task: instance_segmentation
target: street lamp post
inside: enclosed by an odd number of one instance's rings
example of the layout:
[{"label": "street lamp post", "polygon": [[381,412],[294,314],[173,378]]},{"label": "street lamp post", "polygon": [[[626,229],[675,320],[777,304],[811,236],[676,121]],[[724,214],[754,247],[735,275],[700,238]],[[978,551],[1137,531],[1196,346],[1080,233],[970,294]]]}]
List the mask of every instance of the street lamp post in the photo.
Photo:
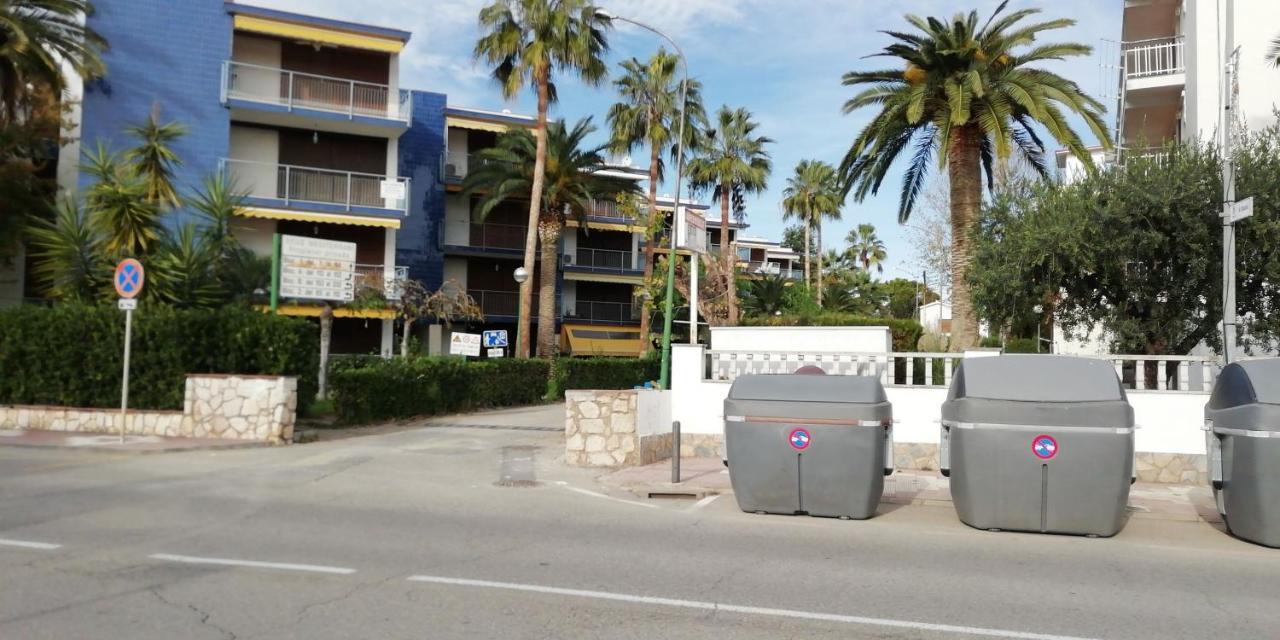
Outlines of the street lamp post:
[{"label": "street lamp post", "polygon": [[[528,271],[522,266],[515,268],[513,274],[513,278],[518,285],[521,285],[529,279]],[[520,345],[522,323],[517,320],[516,327],[516,336],[514,357],[521,357],[521,354],[519,353]]]},{"label": "street lamp post", "polygon": [[[669,387],[670,376],[671,342],[675,271],[675,263],[677,259],[677,235],[676,225],[680,210],[680,197],[683,178],[683,155],[685,135],[688,74],[687,60],[678,44],[669,36],[656,28],[638,21],[615,15],[602,9],[597,11],[597,15],[608,20],[616,20],[629,23],[658,35],[672,45],[681,63],[682,75],[679,105],[679,121],[677,147],[677,176],[674,196],[672,222],[670,229],[670,249],[665,290],[664,311],[664,326],[661,357],[661,369],[659,387],[664,390]],[[691,258],[691,269],[697,269],[696,255]],[[697,328],[694,324],[690,329],[696,336]]]}]

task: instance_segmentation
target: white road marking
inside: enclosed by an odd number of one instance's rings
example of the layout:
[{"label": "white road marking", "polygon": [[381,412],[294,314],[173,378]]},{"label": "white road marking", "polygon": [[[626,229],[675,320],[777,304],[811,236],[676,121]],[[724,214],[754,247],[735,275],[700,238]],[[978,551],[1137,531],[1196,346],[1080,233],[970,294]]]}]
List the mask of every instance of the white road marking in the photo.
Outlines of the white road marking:
[{"label": "white road marking", "polygon": [[0,539],[0,546],[6,546],[40,550],[54,550],[62,547],[61,544],[48,543],[32,541],[28,541],[8,539]]},{"label": "white road marking", "polygon": [[657,505],[648,503],[639,502],[613,497],[605,494],[566,485],[560,485],[564,489],[580,494],[630,505],[648,508],[657,508]]},{"label": "white road marking", "polygon": [[718,499],[723,494],[710,494],[699,500],[685,510],[690,511],[695,511],[701,509]]},{"label": "white road marking", "polygon": [[409,581],[458,586],[498,589],[672,607],[839,623],[855,625],[900,628],[943,633],[1029,640],[1095,640],[1079,637],[967,626],[940,624],[901,620],[738,605],[587,590],[561,588],[539,585],[420,575],[407,577]]},{"label": "white road marking", "polygon": [[267,562],[258,561],[216,558],[166,554],[152,554],[148,558],[191,564],[200,564],[284,570],[346,575],[355,573],[354,569],[319,565]]}]

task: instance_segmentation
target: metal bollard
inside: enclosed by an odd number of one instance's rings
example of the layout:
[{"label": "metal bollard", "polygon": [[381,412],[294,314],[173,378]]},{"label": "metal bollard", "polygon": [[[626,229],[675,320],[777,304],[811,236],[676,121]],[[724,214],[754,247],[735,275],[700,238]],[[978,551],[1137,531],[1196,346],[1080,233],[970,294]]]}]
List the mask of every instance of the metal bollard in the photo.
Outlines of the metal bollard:
[{"label": "metal bollard", "polygon": [[673,446],[672,455],[671,480],[672,484],[678,484],[680,481],[680,463],[681,441],[681,428],[679,420],[672,423],[672,438]]}]

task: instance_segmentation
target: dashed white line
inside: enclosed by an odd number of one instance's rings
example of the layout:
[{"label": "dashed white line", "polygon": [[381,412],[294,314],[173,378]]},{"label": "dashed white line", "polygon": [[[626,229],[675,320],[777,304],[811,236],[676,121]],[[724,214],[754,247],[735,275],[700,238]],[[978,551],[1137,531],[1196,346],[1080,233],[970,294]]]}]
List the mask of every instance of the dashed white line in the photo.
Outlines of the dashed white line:
[{"label": "dashed white line", "polygon": [[867,626],[899,628],[942,633],[1029,640],[1094,640],[1079,637],[989,628],[941,624],[882,618],[833,614],[795,610],[769,608],[607,592],[553,587],[541,585],[488,581],[437,576],[416,575],[408,577],[409,581],[458,586],[508,590],[641,604],[736,613]]},{"label": "dashed white line", "polygon": [[650,508],[659,508],[654,504],[639,502],[618,498],[609,495],[571,486],[557,482],[557,485],[566,490],[585,495],[639,507]]},{"label": "dashed white line", "polygon": [[704,497],[693,504],[686,509],[688,511],[694,511],[702,509],[713,502],[723,494],[712,494]]},{"label": "dashed white line", "polygon": [[61,544],[48,543],[42,542],[7,539],[0,539],[0,546],[5,546],[39,550],[54,550],[62,547]]},{"label": "dashed white line", "polygon": [[147,557],[152,559],[169,561],[190,564],[197,564],[283,570],[345,575],[354,574],[356,569],[328,566],[304,564],[269,562],[246,560],[202,557],[167,554],[154,554]]}]

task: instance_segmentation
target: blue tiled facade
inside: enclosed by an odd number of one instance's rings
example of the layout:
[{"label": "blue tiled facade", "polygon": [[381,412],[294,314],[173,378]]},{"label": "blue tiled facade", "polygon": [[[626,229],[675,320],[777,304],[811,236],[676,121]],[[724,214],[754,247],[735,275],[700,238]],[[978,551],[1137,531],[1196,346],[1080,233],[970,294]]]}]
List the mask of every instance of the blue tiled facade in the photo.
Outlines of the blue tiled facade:
[{"label": "blue tiled facade", "polygon": [[[111,48],[102,55],[108,70],[106,77],[86,84],[82,107],[81,149],[91,151],[100,139],[116,151],[133,145],[124,128],[144,121],[155,107],[159,109],[161,121],[176,121],[187,127],[187,133],[172,146],[183,162],[175,175],[183,193],[199,185],[201,180],[218,169],[218,159],[228,154],[230,114],[220,103],[222,61],[231,57],[232,21],[221,0],[111,0],[95,2],[96,10],[87,23],[107,39]],[[181,214],[170,220],[182,220]]]},{"label": "blue tiled facade", "polygon": [[430,290],[438,289],[443,279],[443,256],[440,235],[445,213],[445,193],[440,174],[440,164],[444,149],[446,95],[422,91],[414,91],[411,128],[399,138],[399,174],[410,179],[410,210],[397,235],[397,264],[409,267],[410,277],[421,280]]}]

